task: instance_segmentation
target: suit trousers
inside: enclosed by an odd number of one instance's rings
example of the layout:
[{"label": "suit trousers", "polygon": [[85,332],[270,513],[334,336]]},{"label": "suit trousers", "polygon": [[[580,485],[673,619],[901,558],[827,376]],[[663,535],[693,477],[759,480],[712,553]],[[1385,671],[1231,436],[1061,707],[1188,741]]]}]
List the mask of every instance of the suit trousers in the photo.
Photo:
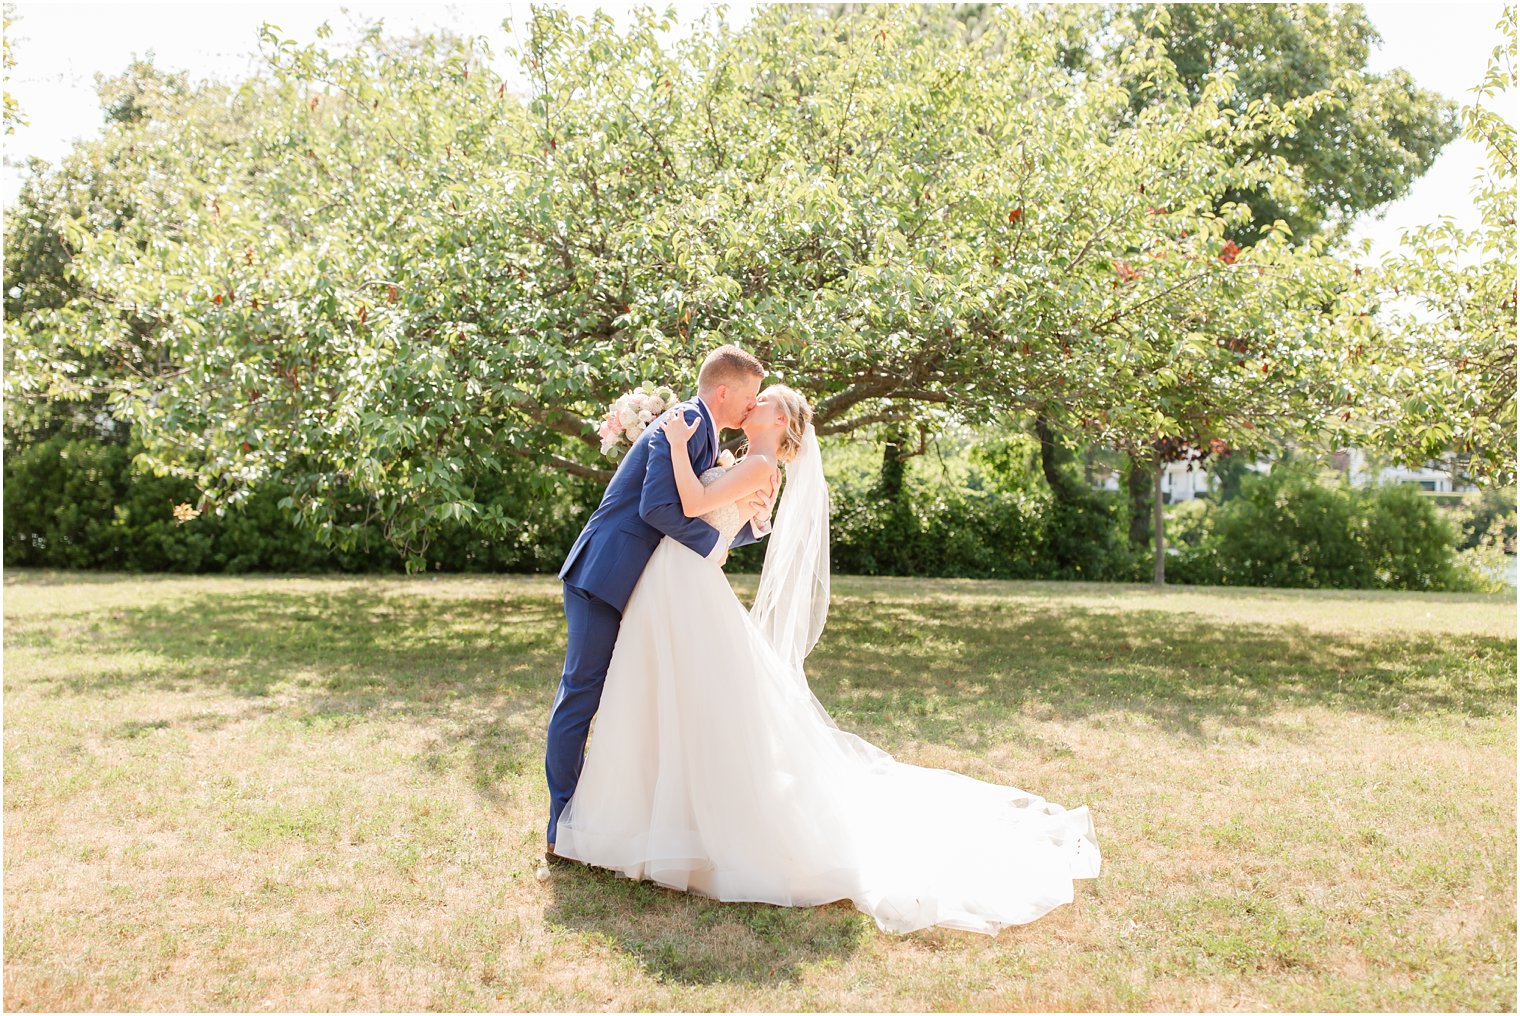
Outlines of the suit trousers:
[{"label": "suit trousers", "polygon": [[568,633],[565,664],[548,723],[545,769],[550,795],[550,813],[546,841],[554,843],[559,816],[572,796],[581,773],[590,726],[598,707],[622,617],[620,611],[591,593],[565,582],[563,591]]}]

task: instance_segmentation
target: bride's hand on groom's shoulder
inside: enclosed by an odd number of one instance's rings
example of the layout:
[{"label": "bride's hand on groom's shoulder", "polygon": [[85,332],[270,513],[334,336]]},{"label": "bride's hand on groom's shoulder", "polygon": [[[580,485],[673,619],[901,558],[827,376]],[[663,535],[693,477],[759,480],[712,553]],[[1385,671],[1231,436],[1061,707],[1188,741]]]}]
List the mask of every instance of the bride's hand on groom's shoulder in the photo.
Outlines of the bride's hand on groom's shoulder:
[{"label": "bride's hand on groom's shoulder", "polygon": [[673,412],[662,425],[662,429],[673,448],[685,446],[700,424],[700,418],[689,424],[685,422],[682,412]]}]

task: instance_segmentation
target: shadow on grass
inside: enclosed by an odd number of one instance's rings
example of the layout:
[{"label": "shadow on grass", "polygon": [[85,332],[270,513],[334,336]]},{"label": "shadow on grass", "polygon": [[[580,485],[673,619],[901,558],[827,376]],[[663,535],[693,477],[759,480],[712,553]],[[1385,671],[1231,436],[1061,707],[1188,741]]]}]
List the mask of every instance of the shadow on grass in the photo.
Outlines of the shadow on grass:
[{"label": "shadow on grass", "polygon": [[[174,722],[200,730],[270,717],[318,732],[366,721],[435,719],[443,747],[464,747],[468,775],[480,795],[499,809],[505,802],[497,787],[506,779],[542,765],[543,729],[563,658],[564,621],[559,600],[540,595],[524,597],[511,590],[483,599],[457,600],[412,594],[406,589],[345,588],[330,593],[271,588],[267,591],[229,593],[44,618],[34,616],[8,624],[6,646],[45,655],[84,657],[42,684],[46,694],[109,697],[145,687],[172,693],[211,690],[245,700],[241,707],[218,712],[195,711]],[[419,765],[436,765],[440,751],[420,756]],[[137,737],[138,729],[128,723],[116,736]]]},{"label": "shadow on grass", "polygon": [[[967,731],[1006,723],[1026,712],[1040,719],[1080,720],[1123,712],[1180,736],[1206,736],[1205,724],[1255,725],[1283,710],[1319,706],[1392,717],[1419,710],[1482,716],[1512,709],[1516,689],[1512,639],[1462,634],[1326,635],[1294,624],[1218,623],[1159,610],[1101,611],[1067,603],[1050,609],[979,599],[887,600],[836,595],[823,639],[807,664],[814,691],[838,721],[864,735],[959,743]],[[111,695],[145,684],[165,690],[215,689],[254,700],[277,693],[297,717],[457,715],[463,706],[475,715],[455,733],[476,743],[486,772],[502,765],[502,752],[541,755],[545,722],[563,660],[565,630],[560,598],[537,588],[508,587],[488,597],[450,599],[361,586],[315,592],[271,589],[12,622],[7,629],[7,648],[111,658],[111,665],[74,668],[51,683],[55,694]]]},{"label": "shadow on grass", "polygon": [[807,663],[814,691],[837,718],[908,729],[919,740],[956,742],[966,730],[1006,721],[1026,710],[1043,719],[1086,720],[1109,713],[1139,716],[1174,735],[1207,737],[1206,722],[1241,727],[1259,725],[1281,710],[1316,706],[1392,717],[1414,712],[1446,711],[1478,717],[1512,709],[1515,692],[1514,640],[1487,636],[1420,633],[1373,638],[1312,632],[1297,624],[1212,623],[1196,616],[1136,609],[1120,613],[1064,604],[1057,610],[1010,608],[995,602],[857,600],[835,601],[825,637]]},{"label": "shadow on grass", "polygon": [[843,961],[876,929],[874,923],[847,901],[820,907],[790,908],[758,903],[723,903],[620,876],[603,868],[575,867],[556,870],[552,883],[554,900],[544,915],[552,925],[605,938],[662,981],[686,984],[709,984],[723,981],[768,984],[795,981],[808,965]]}]

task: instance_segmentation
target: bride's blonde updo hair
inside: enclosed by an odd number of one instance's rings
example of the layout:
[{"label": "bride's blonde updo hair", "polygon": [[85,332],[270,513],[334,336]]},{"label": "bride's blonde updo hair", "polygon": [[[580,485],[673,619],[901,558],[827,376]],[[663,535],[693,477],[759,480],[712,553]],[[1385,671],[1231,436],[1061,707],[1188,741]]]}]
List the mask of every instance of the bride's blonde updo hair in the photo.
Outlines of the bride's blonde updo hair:
[{"label": "bride's blonde updo hair", "polygon": [[778,383],[766,388],[762,394],[769,393],[782,407],[787,418],[787,424],[778,449],[778,459],[782,465],[789,463],[798,453],[803,436],[813,417],[812,408],[800,393],[786,385]]}]

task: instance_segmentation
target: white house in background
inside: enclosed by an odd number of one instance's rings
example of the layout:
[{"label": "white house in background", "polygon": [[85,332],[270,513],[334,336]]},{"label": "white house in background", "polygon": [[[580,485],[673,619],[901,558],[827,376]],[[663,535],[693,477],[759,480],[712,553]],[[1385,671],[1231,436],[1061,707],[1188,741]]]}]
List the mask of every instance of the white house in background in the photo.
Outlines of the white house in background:
[{"label": "white house in background", "polygon": [[[1366,486],[1375,479],[1380,483],[1402,482],[1416,484],[1423,490],[1433,492],[1464,492],[1478,489],[1474,485],[1465,483],[1454,485],[1450,471],[1429,468],[1411,469],[1400,467],[1385,467],[1372,474],[1362,450],[1348,447],[1334,453],[1329,461],[1333,467],[1349,474],[1352,486]],[[1165,503],[1174,503],[1199,497],[1210,489],[1211,478],[1206,468],[1195,463],[1190,472],[1186,462],[1168,463],[1162,477],[1162,490]],[[1110,472],[1096,485],[1101,489],[1117,491],[1123,476],[1117,472]],[[1246,467],[1253,471],[1264,474],[1270,470],[1271,459],[1259,459]]]},{"label": "white house in background", "polygon": [[[1379,483],[1402,482],[1416,484],[1423,490],[1431,492],[1458,493],[1477,490],[1475,485],[1468,483],[1454,483],[1452,472],[1448,470],[1429,468],[1409,469],[1401,467],[1383,467],[1375,474]],[[1333,465],[1343,471],[1349,471],[1351,481],[1354,486],[1365,486],[1370,482],[1373,475],[1368,467],[1366,457],[1359,448],[1346,448],[1335,453],[1331,459]]]},{"label": "white house in background", "polygon": [[[1165,503],[1174,503],[1199,497],[1210,489],[1210,477],[1205,465],[1194,463],[1190,472],[1187,463],[1175,462],[1166,464],[1162,477],[1162,492]],[[1115,491],[1120,489],[1122,474],[1118,472],[1110,472],[1095,486],[1101,489]],[[1252,471],[1264,473],[1270,470],[1270,460],[1260,459],[1246,466]]]}]

